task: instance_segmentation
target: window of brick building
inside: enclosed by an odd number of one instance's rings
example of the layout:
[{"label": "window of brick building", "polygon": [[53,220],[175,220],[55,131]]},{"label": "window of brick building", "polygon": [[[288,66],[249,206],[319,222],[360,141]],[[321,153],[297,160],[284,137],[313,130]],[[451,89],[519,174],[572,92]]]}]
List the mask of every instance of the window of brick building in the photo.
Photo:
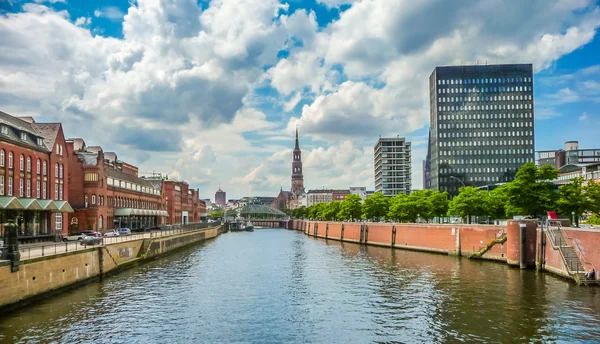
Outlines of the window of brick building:
[{"label": "window of brick building", "polygon": [[40,198],[41,196],[40,191],[40,187],[41,183],[38,179],[36,189],[37,190],[36,195],[37,198]]},{"label": "window of brick building", "polygon": [[19,179],[19,197],[23,197],[23,193],[24,189],[23,179]]},{"label": "window of brick building", "polygon": [[0,175],[0,195],[4,196],[4,175]]},{"label": "window of brick building", "polygon": [[31,157],[27,157],[27,172],[31,172]]},{"label": "window of brick building", "polygon": [[41,159],[37,159],[37,174],[39,175],[41,171],[40,160]]},{"label": "window of brick building", "polygon": [[11,152],[9,152],[8,162],[8,166],[9,168],[13,168],[13,153]]},{"label": "window of brick building", "polygon": [[21,153],[20,158],[20,170],[23,171],[24,171],[24,157]]},{"label": "window of brick building", "polygon": [[5,152],[2,148],[2,150],[0,150],[0,167],[4,167],[5,165]]},{"label": "window of brick building", "polygon": [[47,175],[47,164],[45,160],[43,163],[43,175]]},{"label": "window of brick building", "polygon": [[56,227],[55,227],[57,231],[60,230],[62,231],[62,214],[60,213],[58,213],[55,215],[55,219]]},{"label": "window of brick building", "polygon": [[13,194],[13,178],[14,177],[10,176],[8,178],[8,196],[12,196]]},{"label": "window of brick building", "polygon": [[26,188],[27,186],[26,193],[26,194],[28,198],[31,197],[31,181],[29,178],[26,183]]}]

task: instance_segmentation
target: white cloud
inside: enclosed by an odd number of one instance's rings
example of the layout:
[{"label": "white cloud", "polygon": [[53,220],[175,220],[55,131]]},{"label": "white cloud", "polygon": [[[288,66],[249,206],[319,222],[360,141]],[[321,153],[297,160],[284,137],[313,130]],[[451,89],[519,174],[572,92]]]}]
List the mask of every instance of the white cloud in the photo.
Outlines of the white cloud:
[{"label": "white cloud", "polygon": [[298,105],[302,98],[302,96],[301,92],[296,92],[289,100],[285,102],[283,107],[286,112],[290,112]]},{"label": "white cloud", "polygon": [[73,23],[77,26],[81,26],[83,27],[91,25],[92,20],[91,17],[80,17],[76,19],[77,20]]},{"label": "white cloud", "polygon": [[[330,8],[351,4],[334,23],[319,28],[314,11],[300,10],[291,13],[283,0],[212,0],[203,11],[196,0],[138,0],[124,12],[117,7],[98,7],[93,16],[123,22],[123,39],[102,37],[101,26],[89,31],[91,18],[82,17],[72,20],[68,12],[33,3],[23,4],[24,12],[0,15],[0,31],[4,49],[0,53],[0,104],[3,110],[16,115],[33,115],[41,120],[64,121],[67,134],[85,137],[86,141],[117,151],[122,159],[143,163],[142,169],[176,173],[201,188],[204,195],[212,194],[219,180],[235,195],[274,194],[280,187],[289,188],[293,130],[299,124],[306,165],[304,169],[307,187],[363,185],[373,188],[372,145],[378,134],[408,136],[428,123],[429,111],[427,78],[435,66],[488,60],[489,63],[534,62],[538,71],[551,66],[556,60],[591,41],[600,23],[600,14],[591,1],[571,0],[506,2],[490,1],[477,3],[467,0],[445,1],[319,0]],[[592,67],[573,76],[579,82],[571,85],[566,78],[556,99],[547,97],[536,110],[537,120],[560,115],[552,106],[578,95],[583,99],[598,99],[596,69]],[[424,157],[423,148],[414,148],[413,177],[420,175],[420,160]],[[262,94],[262,86],[272,86],[278,94]]]},{"label": "white cloud", "polygon": [[66,0],[36,0],[33,2],[38,3],[53,3],[51,4],[58,3],[66,3]]},{"label": "white cloud", "polygon": [[94,16],[98,18],[103,17],[111,20],[112,21],[118,21],[122,20],[125,15],[118,7],[114,6],[107,6],[100,9],[96,9],[94,12]]},{"label": "white cloud", "polygon": [[588,119],[588,116],[586,112],[585,112],[580,116],[577,118],[581,121],[584,121]]}]

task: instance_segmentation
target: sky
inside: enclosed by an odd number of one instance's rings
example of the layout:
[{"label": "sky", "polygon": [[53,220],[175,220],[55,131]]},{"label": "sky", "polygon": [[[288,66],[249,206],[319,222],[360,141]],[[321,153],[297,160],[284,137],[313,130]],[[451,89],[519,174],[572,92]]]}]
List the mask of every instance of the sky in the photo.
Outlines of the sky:
[{"label": "sky", "polygon": [[82,137],[88,145],[100,145],[106,151],[115,151],[120,159],[138,166],[141,172],[157,172],[188,181],[205,198],[212,198],[220,185],[230,199],[246,196],[276,196],[280,189],[291,189],[291,166],[295,127],[299,128],[306,188],[347,188],[354,185],[374,189],[373,146],[379,137],[405,137],[412,142],[412,188],[422,188],[422,162],[425,158],[429,120],[428,77],[436,66],[473,64],[528,63],[534,64],[535,150],[561,149],[565,141],[578,140],[581,148],[600,148],[600,39],[596,33],[600,24],[600,3],[590,0],[530,0],[526,1],[474,0],[133,0],[0,0],[0,110],[16,116],[32,116],[39,122],[63,122],[66,137]]}]

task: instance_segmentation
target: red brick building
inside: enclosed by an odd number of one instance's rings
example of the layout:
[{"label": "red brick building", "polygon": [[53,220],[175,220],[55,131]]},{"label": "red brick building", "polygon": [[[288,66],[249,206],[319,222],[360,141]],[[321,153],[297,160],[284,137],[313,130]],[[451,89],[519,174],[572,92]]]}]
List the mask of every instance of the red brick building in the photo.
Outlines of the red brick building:
[{"label": "red brick building", "polygon": [[167,224],[184,224],[200,222],[201,216],[205,214],[206,208],[204,202],[199,200],[199,190],[190,189],[188,183],[184,181],[179,181],[164,179],[156,179],[152,180],[148,180],[158,186],[158,183],[162,184],[163,199],[166,204],[168,213]]},{"label": "red brick building", "polygon": [[167,216],[166,204],[163,200],[161,188],[156,186],[147,179],[139,177],[137,167],[119,160],[114,152],[104,152],[99,146],[91,146],[87,147],[82,138],[68,140],[67,145],[69,153],[69,187],[70,201],[75,211],[69,219],[69,232],[79,232],[85,230],[95,230],[103,232],[116,228],[128,228],[132,230],[137,230],[153,227],[164,224]]},{"label": "red brick building", "polygon": [[[64,223],[65,213],[73,211],[67,200],[68,198],[67,177],[69,173],[68,164],[69,153],[66,149],[65,141],[62,127],[60,123],[36,123],[32,117],[18,118],[0,111],[0,224],[14,221],[19,227],[20,242],[52,240],[60,239],[61,234],[66,233]],[[0,235],[4,234],[3,225],[0,225]]]}]

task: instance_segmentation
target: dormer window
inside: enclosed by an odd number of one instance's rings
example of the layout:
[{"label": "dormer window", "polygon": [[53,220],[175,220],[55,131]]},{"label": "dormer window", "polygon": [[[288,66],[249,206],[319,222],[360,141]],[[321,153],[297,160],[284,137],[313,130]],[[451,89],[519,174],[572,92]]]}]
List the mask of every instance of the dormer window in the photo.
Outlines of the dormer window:
[{"label": "dormer window", "polygon": [[21,140],[26,141],[27,139],[27,134],[25,132],[21,132]]},{"label": "dormer window", "polygon": [[5,135],[8,135],[8,127],[6,125],[2,125],[0,131],[1,129],[1,133]]},{"label": "dormer window", "polygon": [[41,138],[37,138],[37,145],[39,146],[43,146],[43,139]]}]

